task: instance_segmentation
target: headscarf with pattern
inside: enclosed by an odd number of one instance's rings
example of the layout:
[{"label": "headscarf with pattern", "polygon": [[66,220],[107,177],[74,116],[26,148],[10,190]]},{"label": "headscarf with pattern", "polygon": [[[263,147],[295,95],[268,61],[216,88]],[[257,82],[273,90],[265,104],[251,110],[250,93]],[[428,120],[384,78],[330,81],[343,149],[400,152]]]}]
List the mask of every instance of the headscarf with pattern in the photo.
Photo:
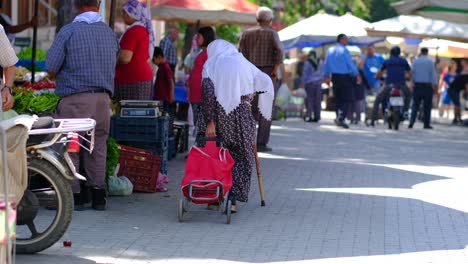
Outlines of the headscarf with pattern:
[{"label": "headscarf with pattern", "polygon": [[123,9],[129,16],[137,21],[136,23],[140,24],[146,28],[148,32],[150,41],[149,45],[150,55],[151,55],[155,45],[155,39],[152,27],[152,24],[150,10],[151,9],[147,8],[146,4],[140,2],[136,0],[129,0],[123,5]]}]

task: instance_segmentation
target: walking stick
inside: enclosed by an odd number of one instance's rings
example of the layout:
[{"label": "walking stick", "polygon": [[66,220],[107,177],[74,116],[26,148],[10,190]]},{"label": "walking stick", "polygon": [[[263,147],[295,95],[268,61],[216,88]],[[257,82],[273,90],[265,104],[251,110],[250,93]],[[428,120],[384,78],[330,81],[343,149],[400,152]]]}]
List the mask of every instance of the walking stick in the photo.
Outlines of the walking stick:
[{"label": "walking stick", "polygon": [[256,144],[254,148],[255,156],[256,168],[258,179],[259,188],[261,200],[261,206],[265,206],[264,196],[263,183],[262,177],[261,175],[260,166],[257,149],[257,148]]}]

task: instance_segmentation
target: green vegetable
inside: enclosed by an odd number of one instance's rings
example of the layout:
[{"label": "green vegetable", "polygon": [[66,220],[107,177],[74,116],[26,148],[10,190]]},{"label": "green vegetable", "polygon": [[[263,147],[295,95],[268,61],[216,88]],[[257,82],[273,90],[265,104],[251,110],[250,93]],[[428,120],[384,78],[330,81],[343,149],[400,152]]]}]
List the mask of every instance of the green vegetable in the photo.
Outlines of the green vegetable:
[{"label": "green vegetable", "polygon": [[[20,59],[24,59],[24,60],[28,59],[32,59],[32,47],[28,47],[28,48],[22,50],[17,56]],[[36,61],[45,61],[46,59],[46,52],[40,49],[36,49]]]},{"label": "green vegetable", "polygon": [[119,161],[119,157],[120,153],[118,147],[118,145],[113,137],[108,137],[107,142],[107,150],[106,171],[106,176],[107,178],[111,177],[115,175],[115,169]]},{"label": "green vegetable", "polygon": [[27,89],[15,88],[15,96],[12,98],[16,101],[12,109],[21,114],[29,114],[34,113],[32,114],[44,113],[49,112],[55,109],[58,103],[60,98],[56,95],[51,93],[43,93],[39,95],[35,95],[32,90]]}]

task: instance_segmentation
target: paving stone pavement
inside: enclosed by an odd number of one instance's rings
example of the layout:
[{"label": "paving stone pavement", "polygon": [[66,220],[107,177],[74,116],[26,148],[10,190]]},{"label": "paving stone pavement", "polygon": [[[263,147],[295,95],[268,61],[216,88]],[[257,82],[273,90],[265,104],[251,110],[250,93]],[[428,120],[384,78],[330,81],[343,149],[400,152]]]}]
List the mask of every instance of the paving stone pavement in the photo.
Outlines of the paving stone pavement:
[{"label": "paving stone pavement", "polygon": [[184,223],[177,222],[177,209],[180,179],[183,175],[185,156],[180,154],[169,166],[171,182],[167,193],[144,194],[138,193],[128,197],[111,197],[109,203],[109,209],[104,212],[87,211],[75,212],[72,223],[64,239],[72,240],[73,248],[65,248],[59,243],[37,255],[17,256],[16,263],[118,264],[123,263],[335,263],[339,264],[358,263],[468,263],[468,129],[437,123],[433,131],[423,130],[419,124],[409,131],[405,126],[398,132],[386,130],[382,125],[374,129],[359,125],[346,130],[335,127],[330,117],[318,124],[307,123],[294,119],[274,123],[271,142],[274,152],[260,154],[267,207],[261,207],[256,176],[253,176],[250,202],[240,205],[238,214],[234,215],[230,225],[225,224],[225,217],[220,213],[210,213],[200,206],[201,212],[189,212]]}]

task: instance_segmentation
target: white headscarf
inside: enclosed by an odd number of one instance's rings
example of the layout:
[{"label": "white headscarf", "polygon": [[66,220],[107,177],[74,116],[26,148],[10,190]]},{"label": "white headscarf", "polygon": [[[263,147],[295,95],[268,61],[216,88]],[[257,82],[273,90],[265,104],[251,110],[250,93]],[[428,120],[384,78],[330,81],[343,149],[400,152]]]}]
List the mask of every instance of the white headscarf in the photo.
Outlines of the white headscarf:
[{"label": "white headscarf", "polygon": [[216,99],[228,114],[240,105],[241,101],[241,96],[253,94],[256,92],[262,92],[259,96],[259,103],[258,105],[260,112],[264,118],[270,120],[272,115],[272,108],[274,96],[273,84],[271,78],[260,70],[246,59],[232,44],[226,41],[218,39],[210,43],[207,48],[208,55],[208,59],[204,65],[203,74],[203,78],[210,78],[214,85]]},{"label": "white headscarf", "polygon": [[91,11],[86,11],[88,12],[84,12],[76,16],[73,22],[84,22],[88,24],[91,24],[99,22],[103,22],[103,20],[99,13]]}]

